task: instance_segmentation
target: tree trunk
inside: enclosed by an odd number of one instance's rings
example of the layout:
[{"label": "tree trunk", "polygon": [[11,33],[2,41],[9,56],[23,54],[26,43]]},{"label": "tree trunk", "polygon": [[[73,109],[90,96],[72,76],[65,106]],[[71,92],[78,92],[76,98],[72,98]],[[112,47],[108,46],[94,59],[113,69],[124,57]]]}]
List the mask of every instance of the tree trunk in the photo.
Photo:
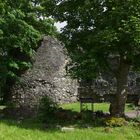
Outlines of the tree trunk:
[{"label": "tree trunk", "polygon": [[124,117],[125,113],[125,105],[127,98],[128,82],[128,75],[130,67],[130,65],[125,63],[124,60],[120,60],[120,65],[118,69],[118,72],[116,77],[117,83],[117,88],[115,98],[111,104],[110,107],[109,111],[110,111],[111,116],[118,117]]}]

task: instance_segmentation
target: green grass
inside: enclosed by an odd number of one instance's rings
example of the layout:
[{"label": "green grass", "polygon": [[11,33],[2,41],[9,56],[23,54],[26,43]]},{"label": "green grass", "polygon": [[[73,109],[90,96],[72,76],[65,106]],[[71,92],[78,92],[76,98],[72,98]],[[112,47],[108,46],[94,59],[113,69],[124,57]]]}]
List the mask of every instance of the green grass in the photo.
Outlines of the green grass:
[{"label": "green grass", "polygon": [[[119,127],[108,127],[98,126],[100,127],[95,126],[87,128],[81,127],[77,127],[76,124],[73,124],[75,127],[74,131],[70,132],[62,132],[61,129],[56,128],[52,124],[52,127],[48,129],[45,128],[47,124],[43,124],[36,120],[35,121],[31,120],[22,121],[6,119],[1,119],[0,122],[0,140],[139,140],[140,138],[140,127],[136,126],[133,125],[133,121],[132,123],[130,122],[127,126]],[[79,103],[75,103],[71,104],[67,104],[61,106],[66,109],[72,109],[76,111],[79,111]],[[108,111],[109,104],[104,103],[102,104],[95,104],[95,110],[99,110]],[[129,106],[127,106],[127,110],[129,111],[130,110]],[[105,130],[110,130],[108,131]]]},{"label": "green grass", "polygon": [[[94,106],[94,111],[101,110],[104,112],[109,112],[109,103],[95,103]],[[71,109],[71,110],[79,112],[80,110],[80,104],[78,101],[77,103],[67,104],[62,105],[61,107],[63,107],[65,109]],[[130,104],[126,104],[125,111],[126,109],[126,112],[134,110],[133,109],[133,108]],[[85,104],[84,103],[83,108],[91,110],[91,104]]]},{"label": "green grass", "polygon": [[85,129],[81,128],[77,128],[73,131],[71,132],[62,132],[59,130],[41,130],[42,125],[40,123],[26,122],[20,123],[17,121],[7,120],[3,121],[0,121],[0,140],[119,140],[117,139],[124,140],[139,140],[140,138],[140,129],[132,126],[132,125],[125,127],[109,128],[111,130],[108,132],[105,131],[107,128],[102,127],[98,127]]}]

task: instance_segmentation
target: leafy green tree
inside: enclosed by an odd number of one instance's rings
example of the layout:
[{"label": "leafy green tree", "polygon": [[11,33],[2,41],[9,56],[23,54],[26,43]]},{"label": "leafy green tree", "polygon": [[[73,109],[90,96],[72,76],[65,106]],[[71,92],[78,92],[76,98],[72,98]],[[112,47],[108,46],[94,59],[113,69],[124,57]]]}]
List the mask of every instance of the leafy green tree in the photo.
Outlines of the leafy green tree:
[{"label": "leafy green tree", "polygon": [[[110,107],[110,111],[111,115],[116,116],[124,116],[125,103],[127,98],[128,74],[131,69],[139,70],[140,66],[140,4],[140,0],[53,0],[49,2],[53,10],[50,10],[50,12],[58,21],[62,22],[66,21],[67,23],[61,34],[61,39],[65,44],[68,51],[69,56],[71,57],[71,61],[68,68],[69,72],[73,77],[83,79],[92,79],[96,77],[100,72],[104,72],[108,71],[110,73],[116,78],[117,84],[117,88],[115,96],[115,101],[111,103]],[[111,59],[115,59],[116,61],[115,67],[111,64]]]},{"label": "leafy green tree", "polygon": [[[32,66],[32,60],[34,53],[38,46],[38,43],[41,39],[42,35],[46,34],[47,35],[55,35],[56,33],[56,29],[54,26],[54,22],[52,19],[48,18],[46,14],[44,14],[44,10],[42,6],[40,6],[40,5],[42,1],[40,0],[0,0],[0,93],[1,91],[0,96],[1,95],[7,100],[9,100],[10,95],[11,97],[10,90],[11,86],[18,80],[22,73],[23,73],[29,68]],[[3,90],[5,89],[4,93],[6,94],[2,95],[2,90]]]}]

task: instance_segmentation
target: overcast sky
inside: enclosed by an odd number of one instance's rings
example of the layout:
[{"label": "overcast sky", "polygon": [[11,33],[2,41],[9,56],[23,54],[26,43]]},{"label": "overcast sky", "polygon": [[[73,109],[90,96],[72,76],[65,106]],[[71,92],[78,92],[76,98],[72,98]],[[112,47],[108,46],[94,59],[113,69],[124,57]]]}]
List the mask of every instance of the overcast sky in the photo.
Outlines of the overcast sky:
[{"label": "overcast sky", "polygon": [[62,28],[66,25],[66,22],[61,22],[63,23],[58,22],[56,23],[55,24],[55,25],[57,28],[59,32],[61,29]]}]

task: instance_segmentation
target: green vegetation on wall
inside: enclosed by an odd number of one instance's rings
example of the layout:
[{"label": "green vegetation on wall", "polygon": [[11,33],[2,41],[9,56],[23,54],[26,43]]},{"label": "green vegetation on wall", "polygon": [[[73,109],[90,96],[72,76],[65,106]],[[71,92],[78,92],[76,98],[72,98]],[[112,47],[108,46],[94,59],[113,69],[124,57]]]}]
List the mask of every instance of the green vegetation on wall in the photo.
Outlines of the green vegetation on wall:
[{"label": "green vegetation on wall", "polygon": [[[38,44],[44,34],[49,35],[55,35],[57,34],[56,29],[54,25],[54,21],[50,18],[49,19],[45,13],[44,14],[44,9],[41,5],[40,7],[42,1],[40,0],[0,0],[0,96],[2,96],[6,100],[10,98],[10,89],[12,85],[13,84],[17,81],[22,73],[23,73],[32,66],[32,60],[34,53],[38,46]],[[2,94],[4,93],[5,95]]]}]

